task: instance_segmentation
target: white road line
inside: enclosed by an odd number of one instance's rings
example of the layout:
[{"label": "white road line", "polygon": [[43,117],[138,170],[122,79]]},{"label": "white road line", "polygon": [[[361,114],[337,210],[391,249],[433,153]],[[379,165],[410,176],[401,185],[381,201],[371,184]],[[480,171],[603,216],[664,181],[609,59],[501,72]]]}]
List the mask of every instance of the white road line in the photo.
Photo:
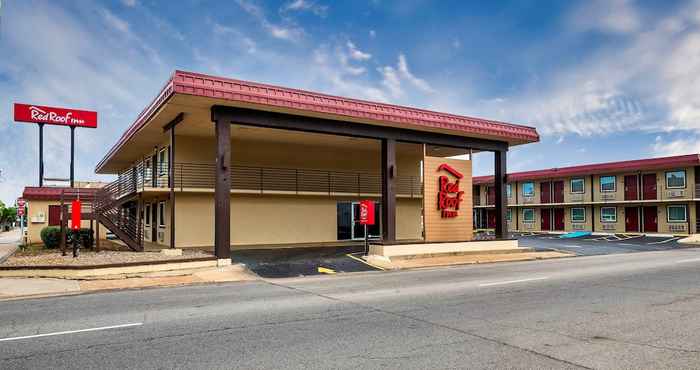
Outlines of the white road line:
[{"label": "white road line", "polygon": [[506,281],[497,282],[480,284],[479,287],[484,287],[502,285],[517,283],[542,280],[550,278],[548,277],[540,277],[538,278],[532,278],[516,280]]},{"label": "white road line", "polygon": [[44,337],[70,334],[97,331],[113,329],[140,326],[144,323],[130,323],[128,324],[124,324],[109,326],[84,329],[69,331],[65,331],[49,333],[33,335],[16,337],[4,338],[0,339],[0,342],[28,339]]},{"label": "white road line", "polygon": [[696,258],[692,259],[689,259],[676,261],[676,263],[683,263],[696,262],[700,262],[700,258]]},{"label": "white road line", "polygon": [[564,245],[561,247],[568,248],[582,248],[582,246],[576,245]]},{"label": "white road line", "polygon": [[653,242],[647,243],[648,245],[657,244],[661,244],[676,240],[680,239],[680,237],[675,237],[673,238],[672,238],[656,242]]},{"label": "white road line", "polygon": [[617,245],[632,246],[637,246],[637,244],[627,243],[616,243]]}]

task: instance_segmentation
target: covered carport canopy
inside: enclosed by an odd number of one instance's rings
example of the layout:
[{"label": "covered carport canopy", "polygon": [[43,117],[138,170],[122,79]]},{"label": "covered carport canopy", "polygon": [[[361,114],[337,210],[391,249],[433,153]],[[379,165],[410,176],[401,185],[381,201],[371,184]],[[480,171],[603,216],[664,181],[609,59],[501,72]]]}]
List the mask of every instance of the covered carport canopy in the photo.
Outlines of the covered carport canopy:
[{"label": "covered carport canopy", "polygon": [[118,173],[138,161],[141,155],[160,143],[164,132],[169,131],[174,145],[175,126],[181,135],[195,134],[203,129],[211,131],[214,122],[214,134],[217,139],[216,216],[215,247],[218,257],[224,255],[223,249],[228,250],[229,234],[229,202],[223,200],[228,198],[230,186],[230,125],[234,124],[377,139],[382,142],[382,220],[386,226],[383,231],[384,242],[394,241],[393,218],[394,207],[393,180],[396,142],[409,142],[481,151],[495,152],[495,175],[502,180],[496,182],[496,208],[502,222],[497,222],[496,237],[504,237],[506,232],[506,203],[505,189],[506,153],[509,147],[539,141],[539,136],[534,128],[502,122],[462,116],[382,103],[347,98],[282,87],[180,71],[175,71],[153,102],[143,110],[136,120],[96,166],[96,173]]}]

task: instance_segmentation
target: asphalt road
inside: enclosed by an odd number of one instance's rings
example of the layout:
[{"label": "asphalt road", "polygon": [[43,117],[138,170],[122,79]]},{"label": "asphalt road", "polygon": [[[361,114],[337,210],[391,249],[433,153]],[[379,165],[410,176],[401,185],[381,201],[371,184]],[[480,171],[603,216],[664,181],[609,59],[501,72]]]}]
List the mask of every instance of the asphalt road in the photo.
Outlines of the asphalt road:
[{"label": "asphalt road", "polygon": [[559,235],[553,234],[536,234],[532,235],[519,235],[518,237],[520,246],[533,248],[537,250],[543,250],[554,249],[574,253],[579,256],[605,255],[612,254],[659,251],[681,249],[687,247],[677,242],[681,237],[667,236],[654,236],[625,234],[607,235],[591,235],[574,238],[559,238]]},{"label": "asphalt road", "polygon": [[396,272],[371,272],[175,288],[124,291],[64,297],[0,302],[0,369],[31,368],[238,368],[242,369],[333,368],[399,368],[403,369],[478,368],[612,368],[700,368],[700,250],[685,249],[656,252],[609,255],[502,264],[477,265]]}]

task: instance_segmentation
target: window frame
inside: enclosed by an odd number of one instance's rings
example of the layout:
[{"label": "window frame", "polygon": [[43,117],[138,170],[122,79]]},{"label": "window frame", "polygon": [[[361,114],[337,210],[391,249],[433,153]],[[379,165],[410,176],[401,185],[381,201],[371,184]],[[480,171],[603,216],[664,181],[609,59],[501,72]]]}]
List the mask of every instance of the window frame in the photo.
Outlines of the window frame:
[{"label": "window frame", "polygon": [[152,226],[151,225],[151,205],[150,203],[146,203],[144,207],[145,212],[144,213],[144,225],[148,227]]},{"label": "window frame", "polygon": [[[666,214],[667,222],[670,223],[676,224],[677,223],[687,223],[688,221],[688,212],[687,205],[683,204],[676,204],[674,205],[667,205],[666,208]],[[670,214],[669,209],[673,207],[682,207],[684,211],[684,219],[682,220],[671,220],[670,218]]]},{"label": "window frame", "polygon": [[[599,177],[599,184],[600,192],[603,193],[612,193],[616,192],[617,188],[617,179],[616,175],[604,175]],[[612,185],[613,183],[613,189],[611,190],[604,190],[603,188],[603,184],[602,179],[605,178],[612,178],[613,180]]]},{"label": "window frame", "polygon": [[510,183],[507,183],[506,186],[506,192],[507,198],[511,198],[512,196],[512,187]]},{"label": "window frame", "polygon": [[[534,223],[536,218],[535,216],[535,212],[534,208],[523,208],[523,223]],[[527,211],[530,211],[532,214],[532,219],[530,220],[527,219],[526,214]]]},{"label": "window frame", "polygon": [[[168,153],[169,147],[166,146],[158,150],[158,166],[157,170],[158,172],[158,176],[164,176],[168,174],[168,170],[169,166],[165,166],[162,164],[169,164],[169,151]],[[161,157],[161,155],[164,153],[166,154]]]},{"label": "window frame", "polygon": [[160,201],[158,204],[158,227],[160,228],[164,228],[166,227],[165,220],[165,201]]},{"label": "window frame", "polygon": [[506,219],[508,222],[512,222],[512,209],[510,208],[508,208],[506,214]]},{"label": "window frame", "polygon": [[[675,170],[673,171],[666,171],[665,174],[665,181],[666,189],[685,189],[687,186],[687,175],[686,170]],[[677,173],[679,172],[683,173],[683,186],[672,186],[674,187],[669,186],[668,182],[669,178],[668,175],[672,173]]]},{"label": "window frame", "polygon": [[[583,178],[571,178],[570,181],[570,193],[573,194],[584,194],[585,192],[585,179]],[[573,191],[573,185],[574,181],[580,181],[582,186],[582,190],[580,191]]]},{"label": "window frame", "polygon": [[[570,210],[571,223],[585,223],[586,221],[586,208],[584,207],[572,207]],[[581,220],[575,220],[574,217],[574,210],[576,210],[579,209],[583,211],[583,219]]]},{"label": "window frame", "polygon": [[[617,207],[601,207],[600,210],[600,219],[601,223],[617,223]],[[614,214],[614,220],[605,220],[604,217],[604,210],[607,209],[613,209],[614,211],[613,216]]]},{"label": "window frame", "polygon": [[[522,189],[523,197],[534,197],[535,193],[535,189],[534,182],[530,181],[528,181],[522,183]],[[529,194],[525,192],[525,186],[529,184],[530,186],[531,184],[531,193],[529,193]]]}]

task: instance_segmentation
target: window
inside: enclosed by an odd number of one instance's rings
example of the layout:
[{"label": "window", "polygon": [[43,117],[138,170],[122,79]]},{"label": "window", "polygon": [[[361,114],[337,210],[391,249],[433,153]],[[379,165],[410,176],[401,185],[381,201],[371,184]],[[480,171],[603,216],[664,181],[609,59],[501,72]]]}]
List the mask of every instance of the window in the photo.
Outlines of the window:
[{"label": "window", "polygon": [[570,184],[570,191],[571,193],[580,194],[585,192],[585,186],[584,179],[580,178],[574,178],[576,179],[571,179]]},{"label": "window", "polygon": [[507,211],[507,213],[506,217],[508,222],[511,222],[512,220],[512,209],[509,208]]},{"label": "window", "polygon": [[149,179],[151,178],[152,164],[150,157],[149,159],[144,160],[144,175],[145,179]]},{"label": "window", "polygon": [[668,189],[679,188],[686,188],[686,174],[684,170],[680,170],[678,171],[674,171],[666,172],[666,186]]},{"label": "window", "polygon": [[151,224],[151,206],[150,204],[146,204],[145,207],[145,224],[146,226],[150,226]]},{"label": "window", "polygon": [[165,227],[165,202],[160,202],[158,206],[159,212],[158,211],[159,217],[158,224],[161,228]]},{"label": "window", "polygon": [[534,183],[532,182],[524,182],[522,186],[523,196],[529,197],[534,196]]},{"label": "window", "polygon": [[686,211],[686,205],[668,205],[667,208],[667,220],[669,223],[680,222],[687,222]]},{"label": "window", "polygon": [[160,176],[165,175],[167,174],[168,166],[168,148],[166,147],[162,148],[159,152],[158,159],[158,173]]},{"label": "window", "polygon": [[507,198],[511,198],[512,195],[511,184],[506,184],[506,186]]},{"label": "window", "polygon": [[571,222],[585,222],[586,216],[585,208],[579,207],[575,208],[571,208]]},{"label": "window", "polygon": [[611,223],[616,222],[616,208],[614,207],[602,207],[601,210],[601,222],[609,222]]},{"label": "window", "polygon": [[534,222],[535,218],[534,209],[530,208],[525,208],[527,209],[523,209],[523,222],[529,223]]},{"label": "window", "polygon": [[600,191],[603,192],[615,192],[616,190],[616,177],[614,176],[601,176],[600,179]]}]

